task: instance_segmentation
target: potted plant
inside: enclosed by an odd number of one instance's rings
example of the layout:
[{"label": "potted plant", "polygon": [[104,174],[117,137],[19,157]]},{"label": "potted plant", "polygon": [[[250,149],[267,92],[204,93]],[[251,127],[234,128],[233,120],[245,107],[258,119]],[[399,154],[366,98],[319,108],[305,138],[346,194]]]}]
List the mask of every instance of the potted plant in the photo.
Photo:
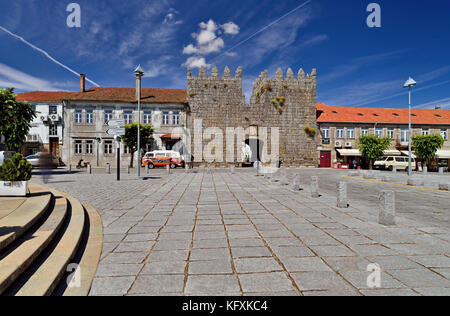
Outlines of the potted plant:
[{"label": "potted plant", "polygon": [[31,178],[32,174],[32,166],[21,154],[17,153],[18,154],[13,155],[11,159],[5,161],[0,167],[0,196],[27,196],[28,182]]}]

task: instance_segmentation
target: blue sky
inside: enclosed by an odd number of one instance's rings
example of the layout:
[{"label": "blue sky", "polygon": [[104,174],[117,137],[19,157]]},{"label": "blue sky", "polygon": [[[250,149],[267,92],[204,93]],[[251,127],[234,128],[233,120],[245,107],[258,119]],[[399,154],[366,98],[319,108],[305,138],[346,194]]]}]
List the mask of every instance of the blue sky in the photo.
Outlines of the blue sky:
[{"label": "blue sky", "polygon": [[[286,0],[219,0],[215,1],[197,0],[188,1],[168,0],[156,1],[146,0],[67,0],[0,0],[0,26],[25,39],[77,73],[86,73],[89,79],[101,86],[134,87],[133,69],[140,63],[146,73],[143,87],[186,89],[186,66],[218,65],[221,75],[226,64],[234,71],[239,65],[244,67],[244,92],[249,97],[251,84],[260,73],[267,68],[272,77],[279,66],[285,71],[290,66],[296,74],[300,67],[309,73],[313,67],[318,69],[318,101],[337,106],[407,107],[407,92],[401,87],[410,75],[417,81],[413,102],[415,107],[432,108],[437,105],[450,110],[450,18],[450,2],[445,0],[397,0],[393,1],[335,0]],[[52,61],[43,54],[0,29],[0,87],[13,86],[19,91],[42,90],[79,90],[79,80],[76,75]],[[70,28],[65,24],[68,14],[65,7],[72,1],[81,6],[81,28]],[[369,28],[366,23],[367,15],[366,8],[371,1],[381,5],[381,28]]]}]

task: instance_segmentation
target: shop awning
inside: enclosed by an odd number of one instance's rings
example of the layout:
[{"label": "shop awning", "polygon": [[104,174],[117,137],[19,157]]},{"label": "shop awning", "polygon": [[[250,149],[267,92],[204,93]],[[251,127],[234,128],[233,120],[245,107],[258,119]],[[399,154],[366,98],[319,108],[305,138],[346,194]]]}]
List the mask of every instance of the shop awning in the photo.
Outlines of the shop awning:
[{"label": "shop awning", "polygon": [[337,149],[337,150],[341,156],[362,156],[360,151],[357,149]]},{"label": "shop awning", "polygon": [[178,140],[182,138],[178,135],[174,134],[167,134],[160,136],[161,139],[168,140]]},{"label": "shop awning", "polygon": [[450,159],[450,150],[438,150],[436,154],[436,158],[441,159]]},{"label": "shop awning", "polygon": [[[402,155],[407,156],[409,156],[409,151],[401,151]],[[413,153],[415,152],[412,152],[412,153],[412,158],[414,158],[414,159],[418,157]]]},{"label": "shop awning", "polygon": [[387,156],[401,156],[402,153],[400,151],[396,150],[386,150],[385,152],[384,150],[384,155]]}]

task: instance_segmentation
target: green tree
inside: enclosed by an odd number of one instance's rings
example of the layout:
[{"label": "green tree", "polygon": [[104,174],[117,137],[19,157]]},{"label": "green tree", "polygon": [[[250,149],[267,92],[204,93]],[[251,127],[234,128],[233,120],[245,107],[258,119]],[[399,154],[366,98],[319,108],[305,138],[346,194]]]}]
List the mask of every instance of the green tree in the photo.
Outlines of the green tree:
[{"label": "green tree", "polygon": [[4,135],[5,139],[4,144],[7,151],[20,151],[26,143],[26,138],[31,127],[30,123],[36,116],[34,109],[30,104],[23,102],[16,101],[16,96],[13,88],[7,88],[5,89],[0,89],[0,135]]},{"label": "green tree", "polygon": [[[125,134],[122,138],[124,145],[130,148],[130,152],[132,156],[131,155],[130,167],[133,168],[134,155],[137,150],[137,137],[138,125],[139,124],[135,123],[125,125],[125,130],[126,130]],[[151,141],[152,136],[154,132],[153,128],[150,124],[144,125],[141,124],[140,129],[140,137],[141,141],[140,142],[141,151],[146,148],[146,147]]]},{"label": "green tree", "polygon": [[[413,137],[412,144],[414,148],[415,154],[423,166],[424,161],[428,165],[431,160],[435,158],[437,150],[443,147],[445,141],[443,137],[439,135],[427,135],[425,136],[417,136]],[[418,163],[417,166],[418,169]]]},{"label": "green tree", "polygon": [[10,159],[5,161],[0,167],[0,181],[29,181],[32,176],[32,167],[31,163],[24,158],[21,154],[17,153]]},{"label": "green tree", "polygon": [[370,163],[370,169],[373,170],[373,164],[374,160],[379,158],[384,155],[384,151],[388,149],[390,146],[392,139],[388,137],[380,137],[376,135],[367,135],[369,136],[362,135],[359,140],[359,149],[361,152],[363,157],[369,159]]}]

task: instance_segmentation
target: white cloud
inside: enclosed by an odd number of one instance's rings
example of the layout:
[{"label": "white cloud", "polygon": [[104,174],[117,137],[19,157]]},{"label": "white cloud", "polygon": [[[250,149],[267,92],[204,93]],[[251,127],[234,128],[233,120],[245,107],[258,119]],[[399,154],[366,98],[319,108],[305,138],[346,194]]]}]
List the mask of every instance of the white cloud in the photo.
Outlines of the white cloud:
[{"label": "white cloud", "polygon": [[189,58],[184,64],[192,67],[209,66],[206,62],[206,56],[213,53],[219,53],[225,48],[225,42],[220,35],[224,34],[229,35],[234,35],[239,33],[239,26],[232,22],[229,22],[220,26],[213,20],[211,19],[207,22],[201,22],[199,25],[200,30],[196,33],[192,33],[192,37],[196,40],[196,44],[189,44],[183,48],[183,54],[190,55],[197,55]]},{"label": "white cloud", "polygon": [[35,90],[46,91],[60,91],[59,84],[54,84],[44,79],[39,78],[32,76],[8,66],[4,64],[0,63],[0,87],[13,87],[19,90],[31,91]]},{"label": "white cloud", "polygon": [[210,68],[208,67],[212,66],[206,63],[206,59],[203,57],[191,57],[187,59],[187,60],[183,65],[184,67],[188,67],[195,68],[205,67]]},{"label": "white cloud", "polygon": [[239,34],[240,31],[240,27],[233,22],[229,22],[222,25],[221,26],[224,31],[225,34],[235,35]]},{"label": "white cloud", "polygon": [[423,109],[434,109],[438,106],[442,108],[440,109],[446,110],[450,109],[450,98],[443,98],[445,99],[441,99],[434,101],[430,102],[415,106],[414,107],[414,108]]}]

